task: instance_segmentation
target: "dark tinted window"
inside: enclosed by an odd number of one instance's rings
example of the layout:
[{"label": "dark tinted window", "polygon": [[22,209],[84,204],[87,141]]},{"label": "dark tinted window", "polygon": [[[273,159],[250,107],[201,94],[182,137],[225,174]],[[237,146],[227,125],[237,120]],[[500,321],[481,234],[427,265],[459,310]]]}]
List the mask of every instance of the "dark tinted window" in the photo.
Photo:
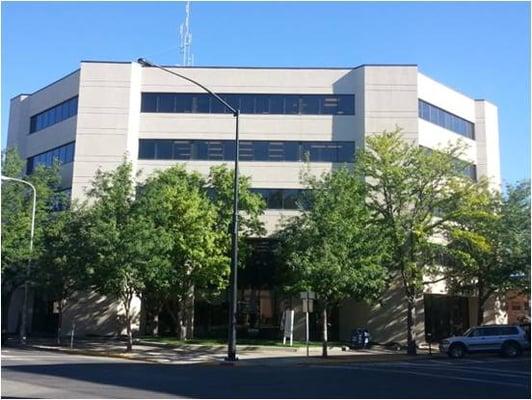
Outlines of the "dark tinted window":
[{"label": "dark tinted window", "polygon": [[339,102],[336,114],[341,115],[353,115],[355,114],[354,105],[354,96],[350,95],[338,95]]},{"label": "dark tinted window", "polygon": [[257,141],[253,143],[253,160],[258,161],[265,161],[269,160],[269,142],[261,141]]},{"label": "dark tinted window", "polygon": [[474,139],[474,124],[466,120],[422,100],[419,100],[418,107],[419,117],[442,127],[469,138]]},{"label": "dark tinted window", "polygon": [[[220,94],[221,98],[234,108],[245,114],[298,114],[317,115],[321,114],[330,115],[354,115],[354,96],[333,94],[327,95],[311,94]],[[191,112],[202,113],[230,113],[229,109],[211,95],[207,94],[173,93],[142,93],[141,112],[167,112],[187,113]]]},{"label": "dark tinted window", "polygon": [[300,114],[299,105],[300,96],[296,95],[284,95],[285,105],[284,110],[284,114]]},{"label": "dark tinted window", "polygon": [[319,114],[320,108],[320,97],[322,96],[302,95],[301,98],[301,114],[304,114],[315,115]]},{"label": "dark tinted window", "polygon": [[36,155],[28,158],[26,168],[29,175],[38,165],[42,165],[46,167],[51,167],[55,161],[59,162],[60,164],[64,164],[72,162],[74,157],[74,142],[72,142],[67,144]]},{"label": "dark tinted window", "polygon": [[174,143],[173,154],[173,159],[182,160],[187,160],[191,159],[191,142],[189,141],[175,141]]},{"label": "dark tinted window", "polygon": [[172,159],[173,141],[169,140],[163,140],[161,141],[157,141],[156,144],[156,159]]},{"label": "dark tinted window", "polygon": [[239,154],[240,158],[239,159],[243,161],[250,161],[254,160],[253,143],[250,141],[240,141],[239,144]]},{"label": "dark tinted window", "polygon": [[239,95],[240,99],[240,112],[244,114],[252,114],[256,113],[255,110],[255,98],[256,96],[249,94]]},{"label": "dark tinted window", "polygon": [[195,101],[194,112],[197,113],[209,113],[210,111],[210,95],[206,94],[200,94],[195,96]]},{"label": "dark tinted window", "polygon": [[518,331],[516,327],[499,327],[499,334],[502,335],[517,335],[518,333]]},{"label": "dark tinted window", "polygon": [[268,96],[269,100],[269,113],[274,114],[284,114],[284,96],[282,95],[270,95]]},{"label": "dark tinted window", "polygon": [[35,115],[30,118],[30,133],[35,132],[60,122],[77,114],[77,97],[75,97],[59,104],[47,110]]},{"label": "dark tinted window", "polygon": [[155,142],[150,140],[143,141],[141,140],[139,144],[139,158],[144,159],[154,159],[155,157]]},{"label": "dark tinted window", "polygon": [[298,202],[303,196],[307,189],[264,189],[252,188],[251,191],[252,193],[256,193],[261,195],[265,201],[268,209],[298,209]]},{"label": "dark tinted window", "polygon": [[[158,97],[157,112],[167,113],[171,113],[176,111],[175,102],[176,104],[176,99],[174,95],[170,94],[160,94]],[[184,101],[183,97],[180,96],[180,99],[183,103]]]},{"label": "dark tinted window", "polygon": [[141,109],[145,112],[157,112],[157,101],[158,95],[154,93],[144,93],[142,96],[141,105]]},{"label": "dark tinted window", "polygon": [[[310,142],[288,141],[252,141],[246,140],[239,143],[240,147],[239,156],[241,161],[290,161],[295,162],[308,160],[314,162],[352,163],[354,159],[355,142],[334,142],[316,141]],[[156,139],[139,139],[139,159],[160,159],[201,160],[234,160],[234,140],[196,140],[192,141],[186,140]]]}]

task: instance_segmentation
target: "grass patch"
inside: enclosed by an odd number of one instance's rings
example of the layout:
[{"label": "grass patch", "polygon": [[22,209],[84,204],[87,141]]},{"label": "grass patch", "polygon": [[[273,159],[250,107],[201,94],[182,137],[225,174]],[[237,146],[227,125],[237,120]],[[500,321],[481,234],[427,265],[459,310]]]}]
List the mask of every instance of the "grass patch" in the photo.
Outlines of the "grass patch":
[{"label": "grass patch", "polygon": [[[166,337],[144,336],[138,339],[164,344],[176,346],[195,344],[193,345],[216,346],[223,346],[227,344],[227,339],[201,339],[179,340],[173,337]],[[237,338],[237,345],[260,346],[281,347],[290,348],[289,344],[283,345],[281,340]],[[306,347],[306,343],[303,341],[293,341],[293,347],[297,348]],[[312,347],[321,347],[321,342],[311,342],[308,344]],[[341,346],[342,342],[328,342],[329,346]]]}]

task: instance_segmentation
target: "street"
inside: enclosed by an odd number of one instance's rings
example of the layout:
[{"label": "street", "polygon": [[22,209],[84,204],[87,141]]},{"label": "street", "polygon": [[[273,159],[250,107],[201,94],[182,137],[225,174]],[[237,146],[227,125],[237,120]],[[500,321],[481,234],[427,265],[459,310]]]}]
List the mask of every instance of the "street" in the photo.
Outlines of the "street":
[{"label": "street", "polygon": [[528,355],[517,359],[504,359],[495,355],[483,356],[473,356],[460,360],[452,360],[441,357],[409,361],[344,363],[282,366],[172,365],[156,364],[101,357],[92,357],[14,348],[2,349],[2,398],[32,397],[37,398],[160,398],[164,397],[239,398],[530,398],[530,359]]}]

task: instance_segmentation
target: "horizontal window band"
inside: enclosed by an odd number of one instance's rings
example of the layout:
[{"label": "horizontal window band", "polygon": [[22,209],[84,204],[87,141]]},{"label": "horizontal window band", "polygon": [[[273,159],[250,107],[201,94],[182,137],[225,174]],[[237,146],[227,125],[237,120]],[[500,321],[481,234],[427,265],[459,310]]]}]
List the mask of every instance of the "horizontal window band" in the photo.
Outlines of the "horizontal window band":
[{"label": "horizontal window band", "polygon": [[30,118],[30,134],[41,130],[77,115],[78,109],[78,97],[76,96],[69,99],[50,108],[35,115]]},{"label": "horizontal window band", "polygon": [[[239,142],[239,161],[299,162],[304,161],[319,162],[348,163],[354,162],[355,145],[354,141],[252,141],[247,140]],[[191,160],[214,161],[233,161],[235,157],[235,142],[231,140],[190,140],[168,139],[139,139],[139,160]]]},{"label": "horizontal window band", "polygon": [[[272,115],[355,115],[355,96],[351,94],[239,94],[220,93],[220,97],[234,108],[239,110],[241,114]],[[165,93],[143,92],[141,102],[141,113],[194,113],[217,114],[231,114],[231,111],[212,95],[205,93]]]},{"label": "horizontal window band", "polygon": [[422,119],[473,140],[475,139],[475,128],[473,123],[465,119],[431,104],[423,100],[419,99],[418,102],[418,116]]}]

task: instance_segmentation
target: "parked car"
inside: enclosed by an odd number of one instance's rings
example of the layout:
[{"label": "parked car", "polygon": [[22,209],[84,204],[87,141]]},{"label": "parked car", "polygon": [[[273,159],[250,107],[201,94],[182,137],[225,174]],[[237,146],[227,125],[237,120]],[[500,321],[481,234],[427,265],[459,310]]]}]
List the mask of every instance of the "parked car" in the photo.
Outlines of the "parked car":
[{"label": "parked car", "polygon": [[468,353],[477,352],[498,352],[507,357],[515,357],[521,354],[524,349],[528,349],[530,345],[525,330],[519,326],[503,325],[485,325],[487,326],[474,327],[469,329],[461,336],[454,336],[441,340],[439,347],[441,352],[446,353],[452,358],[461,358]]}]

